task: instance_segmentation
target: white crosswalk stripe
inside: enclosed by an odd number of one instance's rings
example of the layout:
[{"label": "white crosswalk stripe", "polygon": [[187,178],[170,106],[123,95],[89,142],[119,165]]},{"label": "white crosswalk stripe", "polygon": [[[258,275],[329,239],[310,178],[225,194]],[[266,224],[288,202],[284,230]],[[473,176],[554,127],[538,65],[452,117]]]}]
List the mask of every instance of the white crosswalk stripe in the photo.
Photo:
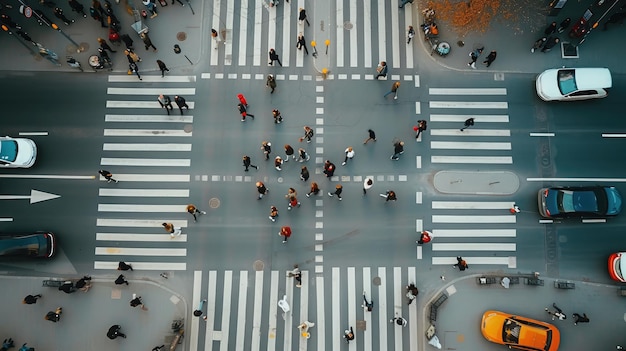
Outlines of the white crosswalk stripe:
[{"label": "white crosswalk stripe", "polygon": [[[412,332],[418,322],[418,303],[408,304],[405,288],[409,282],[418,285],[415,267],[332,267],[328,276],[322,274],[314,275],[306,270],[302,271],[302,283],[300,288],[295,286],[295,279],[289,276],[288,271],[239,271],[227,270],[195,271],[192,308],[196,309],[201,300],[207,299],[203,309],[203,317],[192,320],[188,335],[190,342],[190,351],[207,350],[243,350],[243,344],[250,351],[300,350],[341,349],[344,343],[344,330],[353,327],[355,338],[348,344],[348,349],[370,351],[374,349],[418,351],[418,336]],[[409,323],[405,329],[389,321],[395,317],[404,317]],[[368,312],[363,306],[363,293],[374,305],[373,312]],[[316,323],[310,329],[301,332],[296,328],[305,321]],[[286,314],[277,304],[285,295],[289,310]],[[372,273],[381,283],[372,285]],[[238,335],[234,340],[230,335]]]},{"label": "white crosswalk stripe", "polygon": [[[106,101],[107,113],[104,117],[107,126],[104,130],[103,154],[100,161],[101,166],[112,173],[118,183],[105,183],[103,176],[99,194],[98,212],[96,240],[94,269],[116,269],[119,261],[130,262],[135,270],[186,270],[187,238],[185,231],[189,221],[177,219],[185,215],[190,192],[188,188],[190,174],[175,174],[180,171],[190,172],[192,144],[188,140],[193,134],[185,129],[186,124],[193,123],[193,116],[196,76],[145,76],[142,82],[123,75],[111,75],[107,93],[111,99]],[[182,115],[175,109],[167,115],[156,99],[159,94],[184,97],[189,108]],[[161,226],[165,221],[183,229],[183,233],[173,238]],[[155,198],[158,203],[142,204],[141,198]],[[137,188],[131,184],[148,183],[146,188]],[[117,215],[132,215],[132,218],[118,218]],[[141,172],[144,167],[150,167],[151,172]],[[158,129],[152,129],[150,123],[158,125]],[[146,81],[153,84],[149,87],[145,86]],[[136,173],[123,173],[131,169]],[[123,125],[132,127],[119,128]],[[156,108],[161,114],[155,113]]]}]

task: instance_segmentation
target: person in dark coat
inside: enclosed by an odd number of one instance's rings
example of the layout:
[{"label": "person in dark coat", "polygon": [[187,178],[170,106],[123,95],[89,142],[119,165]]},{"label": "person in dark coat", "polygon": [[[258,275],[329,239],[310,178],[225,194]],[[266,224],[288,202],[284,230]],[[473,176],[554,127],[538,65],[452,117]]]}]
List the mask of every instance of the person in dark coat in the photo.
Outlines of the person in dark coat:
[{"label": "person in dark coat", "polygon": [[276,52],[275,49],[271,48],[269,51],[269,65],[273,65],[273,61],[277,61],[281,67],[283,66],[279,58],[279,56]]},{"label": "person in dark coat", "polygon": [[323,172],[326,176],[328,178],[332,177],[334,174],[335,168],[336,168],[334,164],[328,160],[326,160],[324,165],[324,169]]},{"label": "person in dark coat", "polygon": [[394,160],[398,160],[399,159],[399,155],[403,153],[404,151],[404,147],[403,149],[404,143],[403,141],[399,141],[394,143],[394,153],[391,157],[390,159]]},{"label": "person in dark coat", "polygon": [[[160,70],[162,74],[162,77],[164,77],[165,71],[169,72],[169,70],[166,65],[162,60],[158,60],[156,61]],[[181,113],[182,115],[182,111],[181,109]]]},{"label": "person in dark coat", "polygon": [[492,50],[486,58],[486,60],[482,62],[488,67],[490,66],[493,61],[495,61],[497,54],[498,53],[494,50]]},{"label": "person in dark coat", "polygon": [[131,37],[127,34],[122,34],[120,38],[121,38],[121,41],[123,41],[125,45],[128,50],[134,50],[133,43],[134,45],[134,42]]},{"label": "person in dark coat", "polygon": [[462,131],[463,131],[471,126],[475,125],[474,124],[474,118],[467,118],[464,123],[464,127],[459,130]]},{"label": "person in dark coat", "polygon": [[173,110],[173,107],[171,102],[171,98],[168,96],[161,94],[157,99],[157,100],[161,106],[161,107],[166,109],[168,115],[170,114],[170,110]]},{"label": "person in dark coat", "polygon": [[115,279],[115,283],[116,285],[120,285],[124,284],[129,285],[129,282],[125,279],[124,275],[120,274],[116,280]]},{"label": "person in dark coat", "polygon": [[276,87],[276,82],[274,77],[271,74],[267,76],[266,84],[266,88],[267,87],[271,88],[272,95]]},{"label": "person in dark coat", "polygon": [[53,12],[54,12],[55,17],[56,17],[62,21],[63,21],[65,25],[71,25],[69,24],[76,22],[72,19],[68,19],[64,14],[62,9],[58,7],[55,7]]},{"label": "person in dark coat", "polygon": [[187,104],[185,99],[181,96],[176,95],[174,98],[175,103],[176,103],[180,111],[180,114],[183,115],[183,107],[189,110],[189,106]]},{"label": "person in dark coat", "polygon": [[35,304],[39,298],[43,297],[42,296],[41,294],[38,294],[34,295],[28,295],[23,299],[22,303],[25,304]]},{"label": "person in dark coat", "polygon": [[72,282],[70,281],[66,281],[57,289],[60,291],[62,291],[68,294],[76,292],[76,290]]},{"label": "person in dark coat", "polygon": [[246,173],[248,170],[249,172],[249,167],[252,167],[258,170],[258,168],[256,165],[252,165],[251,163],[251,159],[249,156],[245,155],[243,157],[243,165],[245,168]]},{"label": "person in dark coat", "polygon": [[304,48],[306,56],[307,54],[308,56],[308,50],[306,46],[306,41],[302,32],[298,35],[297,39],[297,43],[296,45],[298,50],[302,50]]},{"label": "person in dark coat", "polygon": [[303,181],[307,181],[309,179],[310,175],[307,167],[306,166],[302,166],[301,169],[300,179]]},{"label": "person in dark coat", "polygon": [[153,44],[150,38],[146,32],[140,34],[140,37],[144,43],[146,50],[148,50],[151,46],[156,53],[157,49]]},{"label": "person in dark coat", "polygon": [[306,11],[304,8],[299,8],[299,18],[300,24],[304,24],[302,23],[306,22],[308,27],[310,24],[307,18]]},{"label": "person in dark coat", "polygon": [[133,269],[132,265],[126,263],[122,261],[121,260],[118,264],[118,266],[117,270],[126,271],[131,270],[129,271],[133,271]]},{"label": "person in dark coat", "polygon": [[548,52],[556,45],[560,42],[560,39],[557,37],[552,37],[548,38],[545,44],[541,50],[541,52]]},{"label": "person in dark coat", "polygon": [[108,338],[113,340],[119,336],[125,338],[126,338],[126,335],[120,332],[121,328],[121,326],[119,325],[114,325],[110,327],[106,335],[107,335]]},{"label": "person in dark coat", "polygon": [[83,15],[84,18],[88,17],[84,11],[84,6],[76,0],[68,0],[68,2],[73,12],[79,13]]},{"label": "person in dark coat", "polygon": [[545,35],[547,36],[556,32],[557,28],[557,24],[554,20],[544,31]]}]

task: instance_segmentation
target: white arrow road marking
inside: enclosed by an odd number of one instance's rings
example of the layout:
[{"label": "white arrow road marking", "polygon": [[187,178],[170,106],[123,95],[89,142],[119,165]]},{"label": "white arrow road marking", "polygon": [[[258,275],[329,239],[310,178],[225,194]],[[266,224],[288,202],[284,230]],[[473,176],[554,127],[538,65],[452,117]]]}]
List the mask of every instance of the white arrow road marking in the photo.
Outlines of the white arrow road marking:
[{"label": "white arrow road marking", "polygon": [[31,204],[48,200],[60,197],[60,195],[53,194],[39,191],[32,189],[30,196],[18,195],[0,195],[0,200],[5,200],[26,199],[30,199]]}]

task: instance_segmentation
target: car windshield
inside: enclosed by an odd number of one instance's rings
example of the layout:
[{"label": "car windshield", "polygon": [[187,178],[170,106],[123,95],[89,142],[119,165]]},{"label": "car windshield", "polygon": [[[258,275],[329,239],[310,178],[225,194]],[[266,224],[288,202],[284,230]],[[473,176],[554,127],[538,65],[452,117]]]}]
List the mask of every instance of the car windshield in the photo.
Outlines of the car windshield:
[{"label": "car windshield", "polygon": [[4,141],[0,141],[0,160],[7,162],[14,162],[16,159],[18,150],[18,146],[16,141],[12,140],[2,140]]},{"label": "car windshield", "polygon": [[503,327],[502,334],[503,342],[510,344],[518,344],[519,340],[519,336],[521,328],[521,325],[515,321],[511,319],[507,319]]},{"label": "car windshield", "polygon": [[562,95],[567,95],[577,90],[575,78],[575,70],[558,70],[558,85]]},{"label": "car windshield", "polygon": [[597,190],[599,191],[589,190],[581,191],[559,190],[557,198],[557,202],[559,205],[559,212],[583,212],[602,213],[606,212],[606,206],[607,200],[606,195],[602,189]]}]

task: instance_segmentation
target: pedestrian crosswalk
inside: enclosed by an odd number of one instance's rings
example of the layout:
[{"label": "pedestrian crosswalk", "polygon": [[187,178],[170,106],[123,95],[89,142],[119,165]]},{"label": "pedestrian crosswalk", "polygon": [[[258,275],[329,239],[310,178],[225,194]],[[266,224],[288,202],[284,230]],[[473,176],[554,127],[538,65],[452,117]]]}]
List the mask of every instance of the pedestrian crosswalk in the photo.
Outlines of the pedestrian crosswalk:
[{"label": "pedestrian crosswalk", "polygon": [[[179,220],[172,218],[186,212],[190,192],[189,188],[192,144],[189,139],[192,135],[191,130],[185,130],[183,126],[193,123],[193,116],[196,76],[146,76],[141,83],[133,76],[111,75],[107,92],[110,99],[106,103],[103,155],[99,165],[112,173],[119,183],[100,183],[99,196],[94,269],[116,269],[119,261],[131,262],[135,270],[186,270],[187,236],[184,231],[188,224],[186,220]],[[167,116],[155,98],[160,94],[184,96],[189,109],[183,116],[175,109]],[[163,221],[183,228],[183,234],[173,239],[162,228]],[[145,82],[155,83],[156,87],[145,87]]]},{"label": "pedestrian crosswalk", "polygon": [[[349,345],[349,350],[405,350],[416,351],[418,347],[417,322],[419,301],[409,305],[405,287],[410,283],[414,283],[419,287],[415,267],[332,267],[328,276],[315,274],[303,269],[301,288],[296,287],[294,278],[289,276],[288,271],[273,270],[269,271],[194,271],[193,303],[188,314],[199,307],[200,301],[206,299],[203,309],[203,317],[192,317],[188,334],[191,351],[204,350],[245,350],[255,351],[264,350],[314,350],[327,349],[338,350],[344,347],[343,331],[353,326],[355,338]],[[306,321],[316,324],[307,331],[308,338],[296,327]],[[405,328],[389,322],[395,317],[402,317],[409,322]],[[373,311],[369,312],[363,307],[363,294],[374,303]],[[277,303],[284,299],[288,306],[286,313]]]},{"label": "pedestrian crosswalk", "polygon": [[[219,38],[211,41],[212,49],[208,52],[210,65],[267,66],[269,49],[274,48],[279,55],[283,66],[303,67],[312,57],[314,48],[310,46],[312,41],[316,41],[319,56],[330,56],[330,62],[337,67],[358,67],[367,68],[376,67],[380,61],[386,61],[391,68],[414,68],[413,49],[414,41],[407,45],[407,34],[409,24],[418,29],[421,20],[416,10],[417,5],[408,4],[404,9],[399,9],[399,0],[369,0],[362,2],[351,0],[332,1],[328,5],[316,6],[303,0],[281,1],[279,6],[268,7],[265,0],[214,0],[212,8],[213,15],[210,25],[220,33]],[[299,32],[304,35],[310,55],[305,55],[305,51],[296,49],[296,43]],[[311,25],[298,21],[300,8],[306,8]],[[253,33],[253,41],[249,37],[249,32]],[[325,40],[329,40],[328,47]]]}]

